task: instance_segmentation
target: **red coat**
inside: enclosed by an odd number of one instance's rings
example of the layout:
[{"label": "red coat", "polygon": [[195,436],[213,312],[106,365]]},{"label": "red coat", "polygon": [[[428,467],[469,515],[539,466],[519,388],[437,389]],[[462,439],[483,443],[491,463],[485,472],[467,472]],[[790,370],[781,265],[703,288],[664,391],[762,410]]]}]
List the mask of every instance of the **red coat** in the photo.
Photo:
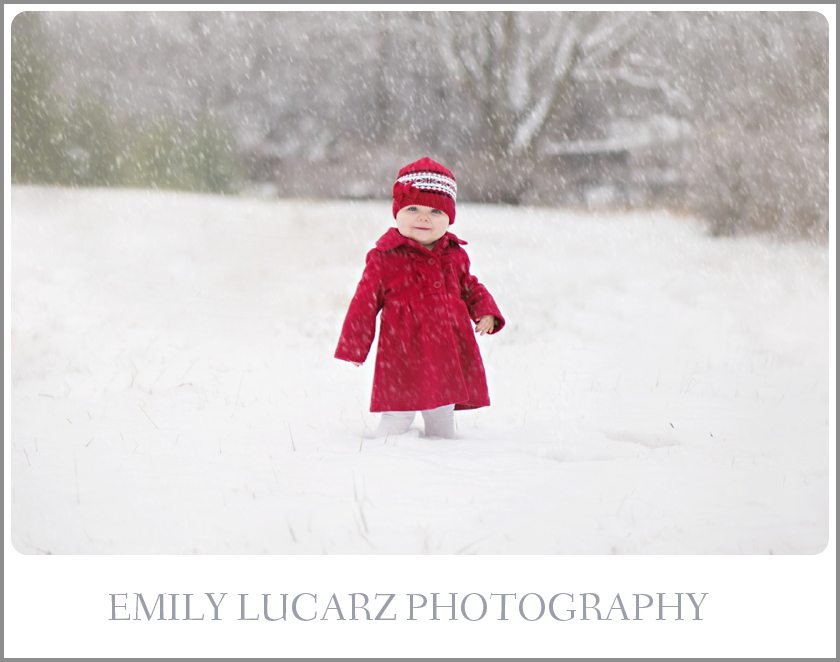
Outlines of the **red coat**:
[{"label": "red coat", "polygon": [[454,403],[457,409],[469,409],[490,405],[485,373],[471,321],[488,314],[496,318],[495,334],[506,324],[492,296],[469,271],[470,261],[462,246],[466,242],[447,232],[430,251],[392,227],[377,241],[376,246],[367,253],[364,271],[346,315],[335,355],[338,359],[361,363],[366,359],[374,338],[377,313],[382,310],[370,408],[371,412],[424,410]]}]

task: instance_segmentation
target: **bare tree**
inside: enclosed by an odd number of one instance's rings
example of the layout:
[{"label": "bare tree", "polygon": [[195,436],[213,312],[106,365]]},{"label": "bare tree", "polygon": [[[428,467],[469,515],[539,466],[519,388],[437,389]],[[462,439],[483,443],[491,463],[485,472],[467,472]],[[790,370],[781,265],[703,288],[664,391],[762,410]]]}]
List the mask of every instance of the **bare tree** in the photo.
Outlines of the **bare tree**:
[{"label": "bare tree", "polygon": [[688,184],[687,207],[709,220],[712,233],[725,235],[758,230],[790,235],[827,237],[828,224],[828,28],[824,17],[813,12],[729,12],[693,14],[674,13],[667,17],[670,27],[659,46],[672,54],[670,76],[686,101],[684,113],[695,127],[695,141],[684,154],[681,169]]},{"label": "bare tree", "polygon": [[662,85],[662,78],[655,75],[656,63],[631,57],[633,43],[640,30],[641,16],[632,14],[585,12],[484,12],[480,13],[439,13],[428,15],[425,22],[430,38],[434,38],[455,84],[468,96],[475,122],[472,147],[492,172],[484,173],[484,179],[493,179],[500,198],[513,202],[518,201],[536,163],[535,148],[552,118],[562,114],[564,107],[570,105],[573,85],[576,81],[610,82],[620,78],[629,84],[649,87]]}]

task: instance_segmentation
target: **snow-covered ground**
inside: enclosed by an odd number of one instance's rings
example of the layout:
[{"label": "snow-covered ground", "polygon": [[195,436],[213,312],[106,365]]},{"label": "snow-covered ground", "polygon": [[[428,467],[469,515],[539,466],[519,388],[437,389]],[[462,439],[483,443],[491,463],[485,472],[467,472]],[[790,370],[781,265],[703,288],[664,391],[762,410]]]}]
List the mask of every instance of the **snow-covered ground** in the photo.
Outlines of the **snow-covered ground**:
[{"label": "snow-covered ground", "polygon": [[386,442],[363,438],[377,420],[368,408],[373,355],[361,369],[332,358],[343,315],[362,269],[364,254],[391,222],[389,202],[277,201],[158,192],[17,187],[12,191],[12,528],[15,547],[25,553],[288,553],[793,554],[820,552],[828,538],[828,250],[803,244],[776,245],[763,238],[712,240],[695,221],[661,214],[588,215],[556,210],[461,204],[453,231],[467,241],[474,272],[494,295],[509,323],[499,335],[478,338],[488,372],[492,407],[457,414],[458,440],[425,439],[418,428]]}]

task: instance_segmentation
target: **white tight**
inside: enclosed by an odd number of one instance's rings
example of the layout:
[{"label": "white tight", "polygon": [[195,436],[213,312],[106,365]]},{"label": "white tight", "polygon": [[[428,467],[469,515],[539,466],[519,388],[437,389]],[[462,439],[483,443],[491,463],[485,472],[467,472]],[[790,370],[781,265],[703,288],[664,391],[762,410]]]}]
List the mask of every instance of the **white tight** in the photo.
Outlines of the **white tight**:
[{"label": "white tight", "polygon": [[[425,436],[430,437],[454,438],[454,403],[433,409],[421,410],[425,425]],[[378,427],[374,434],[375,437],[383,437],[387,435],[396,435],[406,433],[415,417],[416,411],[391,411],[382,413]]]}]

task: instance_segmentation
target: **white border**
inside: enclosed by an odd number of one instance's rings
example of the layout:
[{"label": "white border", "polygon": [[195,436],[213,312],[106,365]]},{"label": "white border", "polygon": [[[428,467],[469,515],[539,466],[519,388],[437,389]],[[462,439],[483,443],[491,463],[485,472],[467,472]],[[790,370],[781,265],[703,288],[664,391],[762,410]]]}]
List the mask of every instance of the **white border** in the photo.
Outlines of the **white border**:
[{"label": "white border", "polygon": [[[293,11],[378,11],[480,9],[552,10],[556,8],[613,11],[767,10],[767,5],[704,5],[696,8],[679,5],[449,5],[300,5],[265,5],[51,5],[4,5],[4,95],[5,165],[4,226],[4,387],[5,491],[4,562],[5,656],[230,656],[534,656],[695,657],[724,655],[738,657],[834,657],[836,603],[835,446],[830,446],[830,543],[824,552],[811,556],[650,556],[628,557],[568,556],[422,557],[416,556],[322,557],[300,556],[122,556],[24,557],[10,544],[10,222],[10,18],[21,10],[264,11],[278,9]],[[695,591],[710,593],[704,622],[493,622],[293,623],[197,622],[108,622],[108,592],[316,592],[539,592],[549,595],[557,591],[614,593]],[[830,275],[830,395],[830,439],[836,439],[835,300],[836,257],[835,128],[835,7],[831,5],[772,5],[773,10],[820,11],[830,23]]]}]

